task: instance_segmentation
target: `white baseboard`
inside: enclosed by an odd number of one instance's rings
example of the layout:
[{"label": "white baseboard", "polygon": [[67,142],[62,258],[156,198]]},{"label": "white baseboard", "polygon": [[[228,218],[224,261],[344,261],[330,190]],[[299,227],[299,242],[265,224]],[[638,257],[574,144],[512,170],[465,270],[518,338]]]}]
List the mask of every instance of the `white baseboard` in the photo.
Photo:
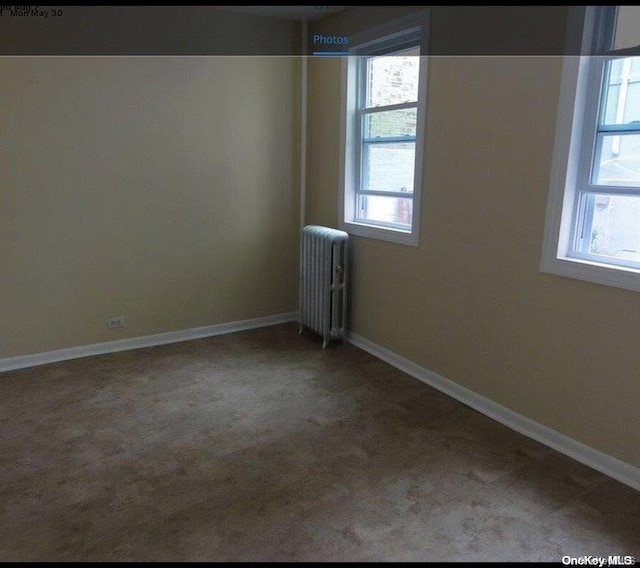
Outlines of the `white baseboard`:
[{"label": "white baseboard", "polygon": [[348,337],[349,342],[367,352],[489,417],[516,431],[548,446],[588,466],[635,489],[640,491],[640,469],[597,450],[515,412],[444,377],[394,353],[354,333],[350,333]]},{"label": "white baseboard", "polygon": [[61,361],[146,347],[154,346],[213,336],[273,325],[298,320],[298,312],[290,312],[276,315],[176,331],[75,347],[40,353],[8,358],[0,359],[0,372],[19,369]]}]

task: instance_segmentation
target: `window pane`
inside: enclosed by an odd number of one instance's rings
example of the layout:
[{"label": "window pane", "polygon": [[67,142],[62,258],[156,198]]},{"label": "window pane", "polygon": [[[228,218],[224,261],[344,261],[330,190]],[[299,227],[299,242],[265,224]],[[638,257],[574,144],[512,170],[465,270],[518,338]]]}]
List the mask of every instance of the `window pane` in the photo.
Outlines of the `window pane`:
[{"label": "window pane", "polygon": [[593,216],[591,226],[591,235],[589,247],[589,253],[620,259],[636,261],[640,262],[640,196],[600,195],[592,196],[593,202]]},{"label": "window pane", "polygon": [[637,122],[640,130],[640,57],[629,57],[612,60],[608,64],[605,85],[603,115],[600,122],[605,125],[616,125]]},{"label": "window pane", "polygon": [[364,120],[364,138],[408,136],[416,136],[416,126],[417,108],[405,109],[374,113],[365,115]]},{"label": "window pane", "polygon": [[625,186],[640,187],[640,134],[628,134],[624,135],[612,134],[600,134],[595,158],[592,184],[597,185]]},{"label": "window pane", "polygon": [[640,6],[618,6],[616,26],[614,37],[614,49],[626,48],[640,45]]},{"label": "window pane", "polygon": [[402,51],[397,54],[366,58],[366,87],[365,107],[371,107],[417,101],[419,69],[419,49],[418,47]]},{"label": "window pane", "polygon": [[415,156],[415,142],[410,142],[397,143],[363,144],[362,177],[362,189],[372,191],[392,191],[413,192]]},{"label": "window pane", "polygon": [[397,225],[405,225],[409,230],[412,220],[412,211],[413,199],[382,196],[359,195],[358,216],[360,220],[364,220]]}]

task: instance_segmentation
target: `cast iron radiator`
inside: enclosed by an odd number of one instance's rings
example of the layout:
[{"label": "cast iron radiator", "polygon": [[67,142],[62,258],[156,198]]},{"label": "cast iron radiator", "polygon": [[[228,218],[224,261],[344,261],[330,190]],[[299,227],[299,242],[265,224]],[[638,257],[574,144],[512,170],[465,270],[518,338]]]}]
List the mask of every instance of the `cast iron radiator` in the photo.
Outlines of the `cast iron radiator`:
[{"label": "cast iron radiator", "polygon": [[343,338],[346,330],[346,286],[348,253],[347,255],[348,234],[342,231],[316,225],[306,225],[301,232],[300,257],[300,281],[299,332],[306,328],[321,335],[323,339],[322,349],[326,349],[330,340]]}]

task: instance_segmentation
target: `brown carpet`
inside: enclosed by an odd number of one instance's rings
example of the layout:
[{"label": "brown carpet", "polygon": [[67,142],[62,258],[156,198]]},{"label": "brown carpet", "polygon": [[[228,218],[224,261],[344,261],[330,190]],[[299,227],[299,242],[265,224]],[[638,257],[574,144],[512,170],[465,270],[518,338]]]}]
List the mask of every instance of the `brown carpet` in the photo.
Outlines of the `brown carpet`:
[{"label": "brown carpet", "polygon": [[634,490],[500,425],[354,347],[334,344],[324,353],[313,335],[298,337],[295,323],[229,335],[54,364],[0,374],[0,561],[560,561],[563,555],[640,555],[640,496]]}]

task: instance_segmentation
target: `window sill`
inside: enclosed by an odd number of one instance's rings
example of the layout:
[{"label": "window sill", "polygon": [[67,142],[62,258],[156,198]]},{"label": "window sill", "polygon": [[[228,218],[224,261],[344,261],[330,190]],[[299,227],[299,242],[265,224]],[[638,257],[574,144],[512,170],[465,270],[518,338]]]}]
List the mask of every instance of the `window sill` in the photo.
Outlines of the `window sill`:
[{"label": "window sill", "polygon": [[541,268],[542,272],[590,282],[635,291],[640,291],[640,270],[622,267],[618,267],[580,259],[565,257],[549,259],[544,259]]},{"label": "window sill", "polygon": [[411,232],[390,228],[385,228],[373,225],[369,225],[361,223],[349,222],[341,222],[339,228],[351,235],[385,241],[393,243],[417,247],[419,239],[416,231]]}]

